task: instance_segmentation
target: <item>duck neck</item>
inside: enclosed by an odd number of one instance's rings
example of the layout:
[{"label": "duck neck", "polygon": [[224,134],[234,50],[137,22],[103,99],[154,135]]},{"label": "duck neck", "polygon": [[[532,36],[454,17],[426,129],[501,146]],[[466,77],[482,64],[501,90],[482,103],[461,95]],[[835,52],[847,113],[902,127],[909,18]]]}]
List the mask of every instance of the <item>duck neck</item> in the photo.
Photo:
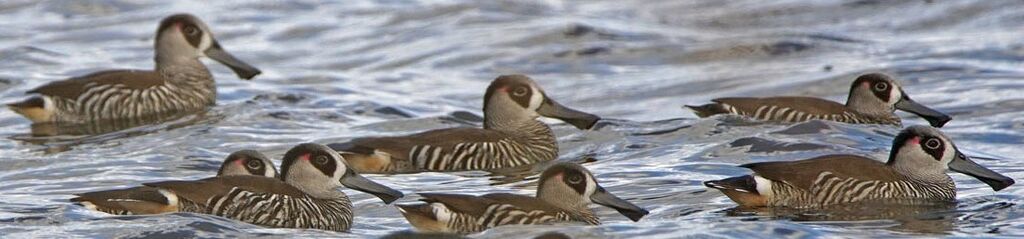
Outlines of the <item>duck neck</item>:
[{"label": "duck neck", "polygon": [[891,160],[889,163],[897,173],[905,178],[904,182],[911,185],[904,189],[908,191],[908,195],[919,195],[931,198],[944,198],[951,199],[955,198],[955,184],[951,177],[946,173],[944,169],[928,170],[930,165],[921,165],[911,160],[895,160],[895,163]]},{"label": "duck neck", "polygon": [[191,72],[195,71],[202,72],[209,75],[209,71],[199,59],[198,57],[192,56],[184,56],[176,54],[162,54],[158,50],[155,59],[155,69],[158,71],[164,71],[172,69],[176,71],[184,71]]},{"label": "duck neck", "polygon": [[327,182],[318,177],[314,176],[306,175],[302,173],[297,173],[293,174],[288,174],[284,181],[312,197],[320,199],[336,199],[341,198],[348,199],[345,194],[338,190],[338,186]]},{"label": "duck neck", "polygon": [[536,116],[526,116],[522,114],[504,114],[501,112],[485,112],[484,121],[484,129],[494,130],[517,134],[551,134],[550,129],[547,125],[540,121],[536,120]]},{"label": "duck neck", "polygon": [[849,109],[863,115],[877,118],[881,117],[885,118],[892,117],[895,110],[893,106],[880,101],[873,95],[860,95],[855,92],[851,92],[845,105]]},{"label": "duck neck", "polygon": [[588,206],[589,202],[582,200],[578,194],[567,193],[566,188],[560,190],[540,188],[537,193],[537,198],[542,200],[559,208],[582,215],[588,215],[593,214]]},{"label": "duck neck", "polygon": [[[502,123],[494,123],[485,119],[484,129],[500,131],[512,136],[511,139],[528,146],[546,146],[557,145],[557,140],[549,126],[544,123],[534,119],[528,119],[516,121],[499,121]],[[553,147],[555,151],[554,153],[557,154],[557,147]],[[557,155],[552,156],[557,158]]]}]

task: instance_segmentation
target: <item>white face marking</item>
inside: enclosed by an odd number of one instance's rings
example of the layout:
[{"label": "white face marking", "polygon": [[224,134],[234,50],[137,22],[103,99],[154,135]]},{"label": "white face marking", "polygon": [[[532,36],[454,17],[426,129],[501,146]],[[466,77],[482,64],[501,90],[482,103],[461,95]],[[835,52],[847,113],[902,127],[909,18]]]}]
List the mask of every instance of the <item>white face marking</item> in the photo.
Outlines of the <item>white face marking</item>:
[{"label": "white face marking", "polygon": [[539,109],[540,106],[543,102],[543,98],[544,98],[543,94],[538,88],[531,85],[529,89],[533,91],[532,92],[531,98],[529,102],[529,108],[531,111],[535,111]]},{"label": "white face marking", "polygon": [[596,190],[597,184],[592,175],[586,174],[587,186],[584,193],[583,198],[587,203],[592,203],[590,197],[594,194]]},{"label": "white face marking", "polygon": [[272,164],[269,164],[264,166],[265,171],[264,172],[264,176],[267,177],[275,177],[276,171],[276,169],[274,169]]},{"label": "white face marking", "polygon": [[945,148],[944,148],[942,161],[944,166],[948,168],[948,163],[955,159],[956,155],[956,151],[954,146],[951,142],[944,138],[940,137]]},{"label": "white face marking", "polygon": [[331,177],[335,180],[331,180],[340,186],[340,180],[345,174],[347,170],[347,166],[346,161],[340,154],[333,150],[327,149],[329,150],[325,150],[334,160],[336,165],[336,169],[333,176]]},{"label": "white face marking", "polygon": [[200,30],[200,34],[202,34],[202,38],[201,39],[200,44],[197,50],[197,55],[203,56],[206,57],[205,51],[211,47],[213,41],[210,34]]},{"label": "white face marking", "polygon": [[897,103],[901,100],[902,96],[902,92],[899,87],[894,84],[890,83],[889,91],[890,91],[888,102],[889,104],[893,104],[893,105]]}]

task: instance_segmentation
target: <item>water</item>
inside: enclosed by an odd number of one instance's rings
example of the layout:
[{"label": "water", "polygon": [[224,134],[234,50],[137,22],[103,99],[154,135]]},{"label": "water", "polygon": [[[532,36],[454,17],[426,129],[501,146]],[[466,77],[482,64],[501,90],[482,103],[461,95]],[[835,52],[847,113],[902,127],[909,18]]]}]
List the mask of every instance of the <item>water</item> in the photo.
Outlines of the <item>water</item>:
[{"label": "water", "polygon": [[[0,200],[0,235],[7,237],[137,237],[160,236],[374,237],[406,232],[410,227],[397,211],[366,194],[345,190],[355,200],[357,220],[351,233],[263,228],[216,217],[188,214],[128,217],[91,212],[67,202],[73,193],[122,187],[152,181],[209,177],[226,154],[239,149],[257,149],[277,159],[293,144],[311,141],[329,143],[362,136],[403,134],[444,127],[478,125],[484,88],[497,74],[530,74],[553,98],[565,105],[606,117],[595,131],[579,131],[561,122],[551,120],[561,145],[562,161],[584,162],[608,190],[652,211],[637,224],[605,207],[595,207],[605,224],[598,226],[531,226],[498,228],[473,236],[487,238],[522,237],[557,231],[576,237],[663,238],[690,236],[727,237],[838,237],[1024,236],[1024,189],[1017,185],[996,193],[976,179],[955,173],[959,205],[936,208],[856,208],[834,211],[738,211],[726,197],[701,185],[701,181],[749,173],[735,164],[798,159],[833,153],[849,153],[885,158],[897,128],[815,122],[791,125],[750,122],[734,118],[699,119],[679,106],[726,96],[808,95],[843,101],[849,84],[859,73],[879,71],[897,75],[911,98],[955,117],[943,130],[953,138],[960,149],[988,167],[1020,181],[1024,175],[1024,112],[1024,3],[1017,1],[700,1],[374,1],[259,3],[228,1],[13,1],[0,1],[0,102],[22,100],[24,91],[46,83],[106,68],[152,68],[152,37],[160,17],[186,11],[207,21],[226,49],[265,72],[253,81],[238,80],[227,68],[207,60],[218,80],[218,104],[208,112],[161,124],[90,136],[31,137],[29,123],[8,110],[0,110]],[[514,193],[533,194],[540,166],[513,174],[465,173],[429,173],[370,177],[404,192]],[[909,124],[926,124],[924,120],[901,113]]]}]

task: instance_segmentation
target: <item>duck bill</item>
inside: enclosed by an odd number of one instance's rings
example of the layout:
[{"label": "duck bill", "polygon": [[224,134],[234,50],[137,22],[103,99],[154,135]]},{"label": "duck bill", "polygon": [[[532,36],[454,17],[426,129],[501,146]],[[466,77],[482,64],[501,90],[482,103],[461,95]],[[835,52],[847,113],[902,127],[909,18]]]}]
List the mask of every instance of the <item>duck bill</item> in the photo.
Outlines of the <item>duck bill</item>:
[{"label": "duck bill", "polygon": [[608,192],[602,187],[598,187],[595,192],[590,198],[592,202],[612,208],[633,221],[636,222],[649,213],[649,212],[629,202],[619,198]]},{"label": "duck bill", "polygon": [[954,171],[968,175],[978,179],[987,184],[996,191],[998,191],[1014,184],[1016,182],[1011,178],[1007,177],[977,164],[961,153],[957,152],[955,157],[952,162],[949,163],[949,168]]},{"label": "duck bill", "polygon": [[214,41],[211,47],[204,51],[205,55],[223,64],[228,67],[237,74],[240,78],[248,80],[261,73],[260,70],[236,58],[221,47],[218,42]]},{"label": "duck bill", "polygon": [[595,115],[583,112],[563,106],[557,102],[545,97],[544,101],[537,110],[538,114],[547,117],[556,118],[566,122],[580,129],[590,129],[601,118]]},{"label": "duck bill", "polygon": [[934,127],[940,128],[947,122],[951,120],[951,117],[935,110],[927,107],[916,102],[912,100],[904,94],[904,97],[900,101],[895,104],[895,108],[901,110],[915,114],[925,119]]},{"label": "duck bill", "polygon": [[340,181],[343,186],[350,188],[373,195],[379,198],[387,204],[389,204],[405,195],[401,192],[390,188],[370,180],[360,175],[352,170],[348,170],[345,175]]}]

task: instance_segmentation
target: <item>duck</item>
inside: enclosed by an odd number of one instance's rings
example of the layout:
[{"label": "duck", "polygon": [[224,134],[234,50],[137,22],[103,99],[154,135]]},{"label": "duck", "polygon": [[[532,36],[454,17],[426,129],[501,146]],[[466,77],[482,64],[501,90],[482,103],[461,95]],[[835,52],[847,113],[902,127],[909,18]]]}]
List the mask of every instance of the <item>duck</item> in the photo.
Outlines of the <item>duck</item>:
[{"label": "duck", "polygon": [[634,222],[647,215],[648,211],[618,197],[601,187],[591,172],[579,164],[563,162],[550,166],[540,176],[535,197],[506,193],[494,193],[477,196],[471,195],[440,193],[419,193],[422,203],[404,204],[396,205],[401,213],[413,227],[419,231],[429,233],[443,233],[466,234],[479,232],[492,228],[505,225],[519,225],[546,224],[560,222],[577,222],[593,225],[600,225],[600,220],[588,206],[592,203],[603,205],[614,209]]},{"label": "duck", "polygon": [[401,173],[485,170],[518,167],[552,160],[558,157],[558,143],[550,127],[536,118],[542,116],[560,119],[582,130],[591,129],[601,117],[566,107],[551,99],[532,78],[524,75],[502,75],[493,80],[486,90],[483,105],[484,119],[483,128],[460,127],[433,130],[409,135],[386,137],[367,137],[353,139],[347,142],[327,144],[331,148],[341,152],[356,171],[363,173]]},{"label": "duck", "polygon": [[260,70],[236,58],[221,46],[206,23],[191,14],[175,14],[165,18],[160,22],[155,39],[155,70],[105,70],[46,84],[26,92],[35,95],[23,101],[6,104],[10,109],[35,123],[89,123],[106,120],[129,119],[197,112],[215,104],[216,90],[212,74],[198,58],[208,57],[227,66],[241,78],[247,80],[261,74]]},{"label": "duck", "polygon": [[[131,188],[101,191],[78,194],[70,200],[88,209],[118,215],[153,214],[176,212],[174,205],[170,205],[168,201],[159,199],[164,197],[157,188],[143,186],[131,187]],[[228,155],[218,170],[217,176],[244,175],[252,175],[277,178],[277,171],[272,162],[260,152],[253,150],[240,150]]]},{"label": "duck", "polygon": [[905,128],[894,138],[888,160],[884,162],[861,156],[843,154],[827,155],[796,161],[764,162],[739,165],[753,171],[753,174],[703,182],[706,187],[719,190],[742,207],[754,208],[765,207],[815,208],[852,203],[877,203],[915,205],[925,205],[955,202],[957,188],[952,178],[946,173],[947,169],[974,177],[990,186],[993,190],[998,191],[1014,184],[1014,180],[975,163],[955,146],[949,137],[934,127],[917,125]]},{"label": "duck", "polygon": [[160,203],[170,207],[162,211],[199,213],[214,215],[266,227],[318,229],[332,231],[345,232],[350,229],[353,221],[352,204],[347,195],[337,189],[345,187],[372,194],[388,204],[404,196],[401,192],[367,179],[349,168],[342,157],[338,153],[323,145],[312,143],[303,143],[292,148],[284,154],[279,178],[249,175],[239,175],[219,176],[197,180],[162,181],[142,184],[158,190],[160,197],[143,199],[150,203]]},{"label": "duck", "polygon": [[697,106],[687,105],[698,117],[703,118],[721,114],[740,115],[750,117],[758,120],[784,122],[790,123],[817,120],[835,121],[853,124],[877,124],[903,126],[900,118],[894,114],[895,110],[903,110],[917,115],[925,119],[934,127],[941,127],[953,118],[950,116],[920,104],[911,99],[893,77],[882,73],[869,73],[857,77],[851,86],[846,104],[818,98],[810,97],[787,96],[758,98],[754,97],[733,97],[712,99],[712,103]]}]

